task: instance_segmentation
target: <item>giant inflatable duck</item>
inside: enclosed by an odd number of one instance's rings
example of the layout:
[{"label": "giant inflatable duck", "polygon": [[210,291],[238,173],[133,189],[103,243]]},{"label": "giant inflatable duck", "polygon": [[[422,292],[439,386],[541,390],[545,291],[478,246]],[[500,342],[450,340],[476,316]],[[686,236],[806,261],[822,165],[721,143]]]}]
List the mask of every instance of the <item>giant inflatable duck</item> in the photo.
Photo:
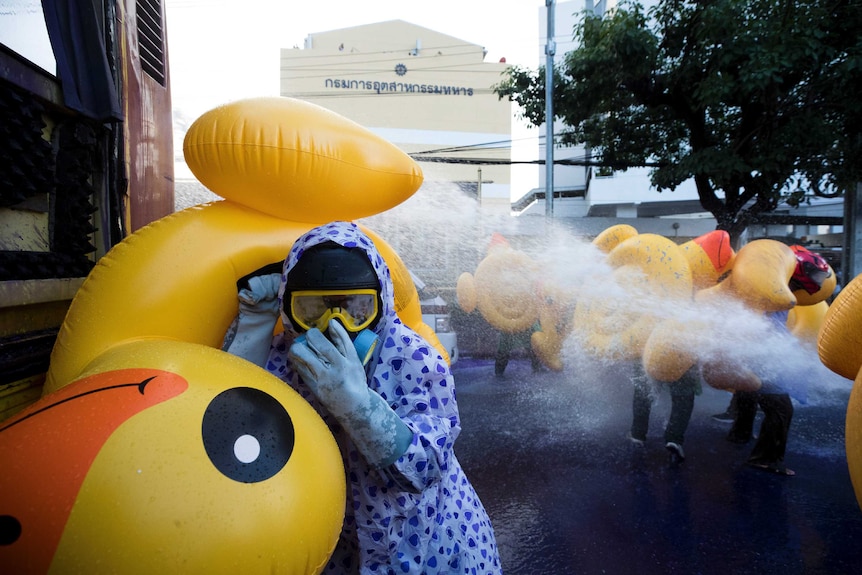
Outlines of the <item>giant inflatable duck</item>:
[{"label": "giant inflatable duck", "polygon": [[[295,239],[313,226],[332,220],[361,218],[391,208],[411,196],[423,182],[419,165],[394,146],[347,119],[316,106],[287,98],[261,98],[234,102],[206,113],[191,126],[183,146],[188,165],[203,184],[225,199],[175,213],[132,234],[99,261],[75,297],[54,347],[42,399],[0,425],[0,571],[7,573],[319,573],[340,534],[344,508],[344,473],[337,446],[325,425],[299,395],[260,368],[220,350],[224,333],[237,311],[236,280],[266,265],[283,259]],[[392,270],[398,311],[404,321],[444,351],[429,327],[422,324],[417,292],[403,263],[387,243],[367,229]]]},{"label": "giant inflatable duck", "polygon": [[637,305],[620,302],[621,298],[578,298],[574,319],[575,329],[582,334],[585,347],[595,355],[616,360],[641,360],[648,375],[659,381],[674,382],[699,361],[704,363],[704,382],[722,389],[757,389],[761,381],[714,350],[701,347],[704,340],[720,341],[720,334],[712,334],[710,323],[687,316],[680,320],[667,308],[693,309],[710,302],[719,306],[737,301],[756,313],[790,310],[787,328],[805,344],[817,333],[827,307],[826,300],[835,289],[835,274],[823,258],[801,246],[789,246],[774,240],[753,240],[735,254],[726,231],[715,230],[680,245],[658,234],[640,234],[631,225],[619,224],[606,229],[593,240],[593,245],[605,254],[616,281],[627,293],[640,296],[631,298]]},{"label": "giant inflatable duck", "polygon": [[605,254],[605,260],[612,270],[614,283],[636,297],[631,298],[611,297],[578,297],[574,313],[575,328],[582,334],[584,347],[593,354],[603,358],[622,361],[640,359],[647,339],[659,320],[651,307],[643,302],[684,301],[691,297],[693,286],[692,267],[685,252],[673,241],[656,234],[640,234],[631,225],[621,224],[606,229],[593,240],[593,245]]},{"label": "giant inflatable duck", "polygon": [[464,272],[458,278],[456,289],[457,303],[467,314],[477,310],[489,325],[502,333],[516,333],[531,330],[536,323],[540,328],[531,334],[530,344],[533,351],[544,365],[556,371],[561,370],[563,366],[560,354],[563,343],[572,329],[569,321],[559,321],[570,314],[571,294],[546,278],[537,262],[524,252],[514,249],[502,234],[494,233],[492,237],[485,257],[478,265],[474,273]]},{"label": "giant inflatable duck", "polygon": [[[805,308],[819,308],[832,293],[836,284],[835,275],[830,266],[819,256],[800,246],[791,247],[772,239],[756,239],[743,246],[732,258],[732,263],[714,285],[706,286],[695,294],[696,303],[720,308],[731,302],[740,302],[750,311],[759,314]],[[720,341],[721,335],[712,331],[707,322],[696,321],[682,322],[669,320],[656,327],[646,344],[643,358],[645,370],[653,377],[661,381],[673,381],[699,361],[704,364],[704,381],[714,387],[726,390],[759,388],[761,382],[746,370],[714,349],[706,350],[697,347],[705,338],[710,341]],[[804,345],[810,338],[809,333],[818,329],[823,313],[798,312],[788,318],[788,328]],[[814,286],[813,270],[804,263],[816,262],[818,273]],[[802,288],[800,282],[807,282],[806,289]]]},{"label": "giant inflatable duck", "polygon": [[840,291],[826,313],[818,337],[818,350],[821,360],[825,366],[837,374],[854,381],[848,404],[845,425],[845,440],[847,460],[851,479],[858,503],[862,506],[862,275],[858,275]]}]

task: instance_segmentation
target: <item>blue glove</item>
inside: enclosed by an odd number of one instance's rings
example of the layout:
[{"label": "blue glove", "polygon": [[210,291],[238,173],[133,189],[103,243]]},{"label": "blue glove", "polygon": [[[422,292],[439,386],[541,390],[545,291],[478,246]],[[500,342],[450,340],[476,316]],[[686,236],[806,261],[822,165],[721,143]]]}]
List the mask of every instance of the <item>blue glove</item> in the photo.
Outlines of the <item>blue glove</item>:
[{"label": "blue glove", "polygon": [[395,462],[407,449],[412,442],[413,434],[407,426],[383,399],[368,387],[365,371],[346,329],[335,319],[329,321],[328,333],[332,341],[315,328],[308,331],[304,340],[293,344],[288,352],[288,356],[294,367],[314,394],[346,430],[357,447],[369,463],[379,468],[385,467]]},{"label": "blue glove", "polygon": [[268,358],[275,325],[279,317],[278,292],[281,279],[281,274],[268,274],[251,277],[248,281],[248,287],[241,289],[238,294],[239,304],[239,313],[228,330],[223,343],[222,350],[243,358],[263,368]]}]

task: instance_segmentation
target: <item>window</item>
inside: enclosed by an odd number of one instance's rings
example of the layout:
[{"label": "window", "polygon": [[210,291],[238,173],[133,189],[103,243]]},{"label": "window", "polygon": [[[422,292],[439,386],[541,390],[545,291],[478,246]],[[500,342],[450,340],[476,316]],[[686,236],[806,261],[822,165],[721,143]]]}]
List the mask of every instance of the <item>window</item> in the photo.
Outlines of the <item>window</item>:
[{"label": "window", "polygon": [[56,63],[50,42],[40,0],[19,0],[5,5],[0,10],[0,43],[6,46],[52,75],[56,75]]}]

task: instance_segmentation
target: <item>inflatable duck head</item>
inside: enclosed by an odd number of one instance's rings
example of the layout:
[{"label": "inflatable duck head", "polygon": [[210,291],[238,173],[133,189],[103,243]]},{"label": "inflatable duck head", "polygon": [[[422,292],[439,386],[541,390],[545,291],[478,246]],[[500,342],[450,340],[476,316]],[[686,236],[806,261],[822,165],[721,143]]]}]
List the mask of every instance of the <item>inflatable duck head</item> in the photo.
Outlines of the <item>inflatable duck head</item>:
[{"label": "inflatable duck head", "polygon": [[318,572],[326,562],[339,535],[343,516],[345,484],[340,454],[328,429],[306,401],[281,381],[241,359],[203,345],[165,340],[146,340],[117,346],[90,364],[79,379],[50,394],[0,426],[0,460],[4,461],[0,482],[0,562],[7,573],[166,573],[179,571],[217,573]]}]

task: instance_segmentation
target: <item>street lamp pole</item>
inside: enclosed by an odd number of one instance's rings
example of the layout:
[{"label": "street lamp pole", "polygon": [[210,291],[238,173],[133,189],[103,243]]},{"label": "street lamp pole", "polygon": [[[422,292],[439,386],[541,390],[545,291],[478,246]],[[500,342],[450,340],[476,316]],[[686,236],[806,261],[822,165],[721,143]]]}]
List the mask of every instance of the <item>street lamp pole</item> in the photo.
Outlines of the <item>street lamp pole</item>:
[{"label": "street lamp pole", "polygon": [[554,15],[555,11],[555,0],[545,0],[547,9],[547,38],[545,50],[546,57],[545,74],[545,95],[546,99],[545,112],[546,176],[545,197],[546,219],[553,220],[554,160],[554,123],[553,100],[554,59],[556,48],[554,37],[555,33]]}]

